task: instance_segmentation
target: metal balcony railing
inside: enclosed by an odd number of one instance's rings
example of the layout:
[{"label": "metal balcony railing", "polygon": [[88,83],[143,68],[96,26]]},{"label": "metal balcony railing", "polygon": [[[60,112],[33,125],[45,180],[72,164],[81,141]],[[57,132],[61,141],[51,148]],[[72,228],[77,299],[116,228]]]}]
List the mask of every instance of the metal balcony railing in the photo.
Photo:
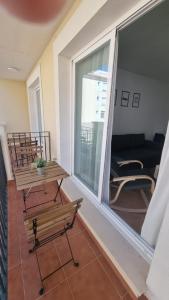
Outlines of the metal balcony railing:
[{"label": "metal balcony railing", "polygon": [[8,227],[7,212],[7,180],[4,162],[1,144],[0,142],[0,300],[4,300],[7,299],[7,248],[7,231]]},{"label": "metal balcony railing", "polygon": [[33,162],[37,158],[35,157],[40,157],[47,161],[51,161],[51,149],[50,132],[46,131],[42,131],[44,132],[22,132],[8,133],[8,144],[10,155],[11,162],[13,173],[16,168],[18,168],[26,166]]}]

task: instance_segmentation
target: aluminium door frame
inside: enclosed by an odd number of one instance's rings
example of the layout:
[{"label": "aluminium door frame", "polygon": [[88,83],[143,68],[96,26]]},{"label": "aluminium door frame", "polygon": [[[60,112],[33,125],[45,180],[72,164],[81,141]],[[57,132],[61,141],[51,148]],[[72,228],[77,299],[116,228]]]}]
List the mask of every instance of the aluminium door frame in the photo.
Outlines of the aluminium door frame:
[{"label": "aluminium door frame", "polygon": [[[75,180],[80,184],[90,197],[92,197],[100,203],[101,203],[102,199],[103,176],[104,172],[104,166],[106,146],[107,134],[107,130],[109,114],[109,109],[111,94],[112,71],[113,64],[114,58],[114,51],[115,47],[114,46],[115,42],[116,30],[114,29],[108,33],[94,42],[90,47],[76,56],[72,58],[71,63],[72,61],[72,77],[73,81],[72,98],[71,104],[72,103],[71,111],[72,115],[72,150],[72,156],[71,154],[72,160],[72,175]],[[108,75],[108,84],[107,101],[106,106],[105,119],[103,128],[102,145],[101,155],[100,168],[99,182],[98,185],[99,187],[98,192],[98,196],[96,195],[91,191],[89,189],[85,184],[80,181],[74,173],[74,152],[75,130],[75,67],[76,63],[80,61],[91,54],[109,41],[110,41],[109,47],[108,70],[109,70]]]},{"label": "aluminium door frame", "polygon": [[[140,17],[161,3],[166,0],[151,0],[144,4],[144,0],[142,6],[138,10],[130,12],[123,18],[113,24],[92,41],[90,42],[74,56],[70,59],[70,68],[72,76],[70,79],[71,87],[71,138],[72,142],[71,155],[72,176],[74,181],[79,187],[88,197],[93,203],[105,216],[121,233],[124,237],[128,239],[133,246],[144,258],[150,265],[154,254],[154,249],[139,235],[130,227],[116,214],[107,206],[101,202],[101,197],[99,202],[96,196],[78,179],[74,175],[74,119],[75,97],[74,91],[75,81],[75,67],[74,63],[78,58],[80,59],[83,55],[83,53],[91,52],[92,46],[100,39],[108,34],[113,30],[117,30],[117,36],[119,31],[126,27]],[[112,73],[112,79],[114,77],[116,70],[112,68],[113,72]],[[112,87],[112,92],[115,96],[115,87],[116,86]]]}]

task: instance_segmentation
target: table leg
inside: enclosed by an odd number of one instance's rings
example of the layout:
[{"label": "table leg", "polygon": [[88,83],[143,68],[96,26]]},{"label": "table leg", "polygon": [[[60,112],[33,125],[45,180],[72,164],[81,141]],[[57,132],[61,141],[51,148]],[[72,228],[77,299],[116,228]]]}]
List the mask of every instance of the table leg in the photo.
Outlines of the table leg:
[{"label": "table leg", "polygon": [[31,186],[26,193],[25,189],[24,191],[23,189],[23,194],[24,208],[26,208],[22,211],[25,213],[27,212],[26,203],[26,199],[29,197],[31,189],[33,188]]},{"label": "table leg", "polygon": [[[26,206],[26,200],[29,196],[31,192],[32,187],[29,188],[27,192],[24,190],[22,191],[23,193],[24,208],[25,208],[23,211],[25,214],[27,211],[28,210],[35,207],[45,204],[52,201],[56,202],[57,197],[58,195],[60,196],[61,204],[63,204],[63,201],[61,191],[61,186],[63,181],[63,177],[58,185],[58,181],[57,184],[58,187],[56,193],[53,199],[42,203],[40,204],[35,205],[28,208]],[[45,194],[47,194],[46,189],[44,190]]]},{"label": "table leg", "polygon": [[26,195],[25,190],[21,191],[23,192],[23,198],[24,204],[24,208],[23,212],[26,213]]},{"label": "table leg", "polygon": [[57,181],[58,188],[55,196],[53,200],[55,203],[58,195],[59,194],[60,195],[60,199],[62,204],[63,204],[62,195],[61,196],[61,191],[60,191],[63,180],[63,177],[58,185],[58,183]]},{"label": "table leg", "polygon": [[46,186],[47,185],[43,184],[44,194],[47,194]]}]

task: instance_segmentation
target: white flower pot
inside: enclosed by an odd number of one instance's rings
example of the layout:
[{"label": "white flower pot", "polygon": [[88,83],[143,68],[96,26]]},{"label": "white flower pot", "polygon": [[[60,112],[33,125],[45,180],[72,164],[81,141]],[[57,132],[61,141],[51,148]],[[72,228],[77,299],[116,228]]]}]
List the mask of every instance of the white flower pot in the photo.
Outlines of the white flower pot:
[{"label": "white flower pot", "polygon": [[37,171],[38,175],[44,175],[45,171],[45,168],[43,167],[39,168],[37,168]]}]

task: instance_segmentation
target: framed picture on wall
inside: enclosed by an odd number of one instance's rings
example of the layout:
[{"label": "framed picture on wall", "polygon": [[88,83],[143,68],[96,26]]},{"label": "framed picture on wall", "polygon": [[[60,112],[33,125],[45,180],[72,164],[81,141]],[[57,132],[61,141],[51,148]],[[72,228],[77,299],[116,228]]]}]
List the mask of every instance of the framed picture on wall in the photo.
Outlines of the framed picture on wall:
[{"label": "framed picture on wall", "polygon": [[126,91],[122,91],[121,98],[121,106],[124,107],[128,107],[129,103],[130,92]]},{"label": "framed picture on wall", "polygon": [[141,93],[133,93],[132,107],[135,108],[139,108],[140,105]]}]

